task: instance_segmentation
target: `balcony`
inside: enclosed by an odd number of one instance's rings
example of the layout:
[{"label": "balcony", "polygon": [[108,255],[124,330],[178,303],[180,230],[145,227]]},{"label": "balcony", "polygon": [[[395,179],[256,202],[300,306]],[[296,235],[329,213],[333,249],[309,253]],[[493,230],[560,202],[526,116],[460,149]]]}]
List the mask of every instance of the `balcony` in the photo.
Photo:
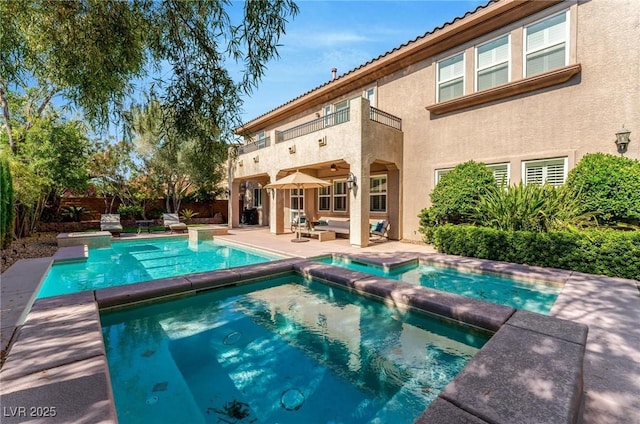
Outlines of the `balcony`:
[{"label": "balcony", "polygon": [[240,154],[248,153],[262,149],[268,147],[270,144],[270,137],[265,137],[260,139],[252,141],[246,144],[239,147],[238,152]]}]

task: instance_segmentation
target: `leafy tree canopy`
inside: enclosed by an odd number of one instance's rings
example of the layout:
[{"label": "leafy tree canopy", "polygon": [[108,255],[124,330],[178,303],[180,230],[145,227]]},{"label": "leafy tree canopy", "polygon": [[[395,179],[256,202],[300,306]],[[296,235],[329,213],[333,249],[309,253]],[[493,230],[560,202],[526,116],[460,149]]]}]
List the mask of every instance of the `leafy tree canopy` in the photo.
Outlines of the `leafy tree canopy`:
[{"label": "leafy tree canopy", "polygon": [[[206,145],[214,138],[228,133],[239,124],[238,113],[241,107],[241,94],[252,90],[264,73],[266,63],[277,55],[278,40],[285,31],[287,19],[296,15],[299,9],[292,0],[245,1],[243,19],[238,23],[232,22],[228,10],[232,4],[226,0],[193,1],[171,0],[67,0],[0,1],[3,34],[0,38],[0,101],[11,148],[14,152],[20,140],[14,139],[11,129],[12,109],[7,92],[35,85],[46,93],[37,109],[41,112],[55,95],[59,95],[72,104],[80,108],[92,123],[106,125],[113,112],[118,112],[134,90],[133,80],[153,76],[154,70],[163,73],[153,82],[174,114],[172,121],[179,132]],[[243,79],[235,83],[225,67],[229,58],[243,64]]]}]

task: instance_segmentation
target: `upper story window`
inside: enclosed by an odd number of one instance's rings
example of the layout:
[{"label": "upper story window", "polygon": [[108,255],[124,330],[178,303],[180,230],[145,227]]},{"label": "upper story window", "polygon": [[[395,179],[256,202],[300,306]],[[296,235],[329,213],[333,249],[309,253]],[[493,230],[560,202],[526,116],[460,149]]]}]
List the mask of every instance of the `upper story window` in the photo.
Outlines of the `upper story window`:
[{"label": "upper story window", "polygon": [[372,107],[376,107],[375,90],[375,88],[371,88],[366,90],[363,92],[363,97],[369,100],[371,108]]},{"label": "upper story window", "polygon": [[258,134],[257,143],[258,150],[263,148],[266,147],[266,135],[264,131],[263,131]]},{"label": "upper story window", "polygon": [[464,53],[462,52],[453,56],[438,62],[437,65],[437,101],[440,102],[464,95]]},{"label": "upper story window", "polygon": [[559,14],[549,17],[525,27],[525,77],[531,76],[568,65],[569,36],[568,31],[568,10]]},{"label": "upper story window", "polygon": [[476,90],[479,91],[509,82],[509,77],[510,51],[509,34],[476,47]]},{"label": "upper story window", "polygon": [[370,179],[370,212],[386,212],[387,196],[387,179],[386,175],[384,176],[372,176]]},{"label": "upper story window", "polygon": [[555,187],[562,185],[566,181],[567,175],[567,158],[555,158],[557,159],[537,160],[523,162],[523,172],[525,184],[542,184],[547,183]]}]

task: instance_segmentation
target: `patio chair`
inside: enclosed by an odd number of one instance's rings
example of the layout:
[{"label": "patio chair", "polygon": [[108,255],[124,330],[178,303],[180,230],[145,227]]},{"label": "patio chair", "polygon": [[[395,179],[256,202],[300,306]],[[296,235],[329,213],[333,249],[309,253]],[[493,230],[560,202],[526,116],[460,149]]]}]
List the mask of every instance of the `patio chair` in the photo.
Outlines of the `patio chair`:
[{"label": "patio chair", "polygon": [[294,233],[297,229],[299,225],[300,227],[300,231],[303,231],[309,229],[309,223],[305,215],[299,215],[301,216],[296,216],[293,220],[291,224],[291,229]]},{"label": "patio chair", "polygon": [[371,226],[370,231],[370,237],[376,237],[379,239],[385,238],[388,239],[388,231],[390,224],[387,220],[381,220]]},{"label": "patio chair", "polygon": [[164,225],[166,230],[170,230],[172,233],[177,232],[183,232],[187,230],[187,225],[179,221],[178,214],[174,213],[166,213],[162,215]]},{"label": "patio chair", "polygon": [[108,231],[114,236],[119,237],[121,232],[123,228],[120,222],[120,214],[101,214],[100,227],[101,231]]}]

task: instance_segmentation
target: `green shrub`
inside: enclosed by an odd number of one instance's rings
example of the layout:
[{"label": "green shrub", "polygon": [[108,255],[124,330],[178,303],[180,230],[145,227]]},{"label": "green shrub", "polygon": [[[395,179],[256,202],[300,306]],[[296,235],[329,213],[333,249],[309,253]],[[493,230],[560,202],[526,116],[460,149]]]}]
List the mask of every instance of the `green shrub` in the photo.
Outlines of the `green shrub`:
[{"label": "green shrub", "polygon": [[575,195],[579,195],[583,198],[581,212],[599,212],[605,224],[615,224],[619,222],[628,223],[637,225],[640,221],[640,161],[632,159],[602,153],[586,154],[574,169],[570,171],[566,184],[568,190]]},{"label": "green shrub", "polygon": [[70,205],[62,208],[60,212],[60,216],[66,221],[79,222],[81,221],[83,217],[91,215],[91,210],[85,207],[76,205]]},{"label": "green shrub", "polygon": [[123,218],[134,219],[141,217],[143,210],[141,206],[137,205],[120,205],[118,208],[117,213],[121,215]]},{"label": "green shrub", "polygon": [[542,232],[565,229],[575,227],[584,227],[590,225],[592,216],[588,214],[581,214],[581,198],[563,187],[557,188],[549,185],[525,184],[521,182],[517,185],[512,185],[505,188],[494,188],[481,196],[476,208],[476,224],[497,229],[517,231],[531,231]]},{"label": "green shrub", "polygon": [[199,214],[190,209],[183,209],[180,214],[181,218],[187,221],[191,220],[193,218]]},{"label": "green shrub", "polygon": [[497,186],[492,172],[484,164],[472,161],[468,161],[457,166],[442,177],[430,195],[432,205],[430,215],[437,225],[448,223],[466,223],[473,222],[476,206],[481,196]]},{"label": "green shrub", "polygon": [[527,231],[508,231],[468,225],[445,225],[434,228],[433,243],[437,250],[444,253],[495,260],[571,270],[588,273],[640,280],[640,231],[624,231],[602,230],[535,232]]},{"label": "green shrub", "polygon": [[4,157],[0,159],[0,246],[4,248],[8,247],[11,243],[13,239],[14,207],[14,194],[12,178],[8,158]]}]

